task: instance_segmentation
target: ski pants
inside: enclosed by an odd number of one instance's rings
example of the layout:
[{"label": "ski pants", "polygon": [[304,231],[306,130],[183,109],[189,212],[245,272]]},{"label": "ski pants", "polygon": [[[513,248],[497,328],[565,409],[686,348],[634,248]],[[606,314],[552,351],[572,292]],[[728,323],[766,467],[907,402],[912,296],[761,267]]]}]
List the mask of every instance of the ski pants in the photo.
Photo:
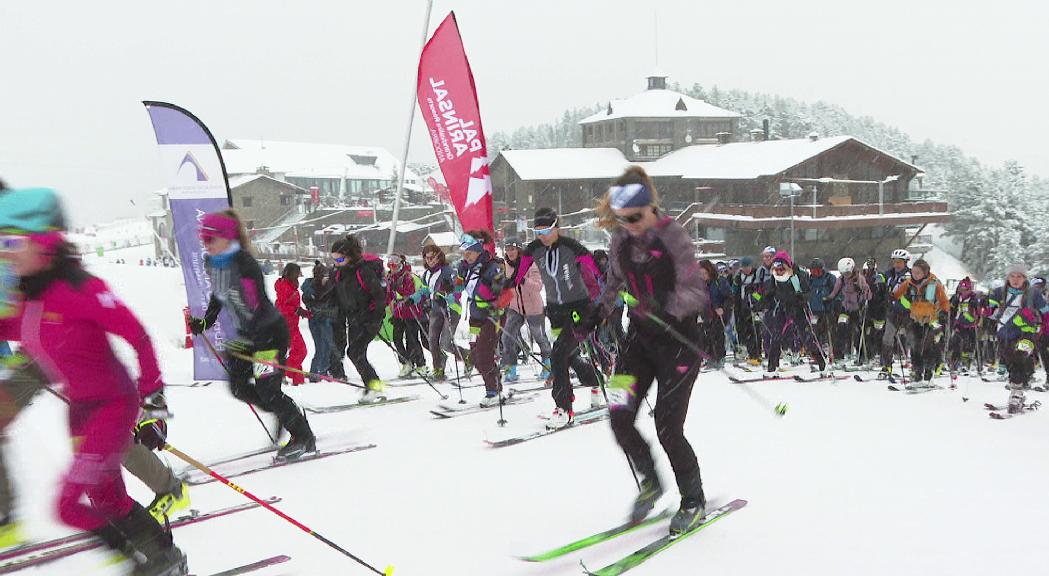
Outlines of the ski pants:
[{"label": "ski pants", "polygon": [[379,379],[377,373],[367,357],[367,351],[370,344],[379,334],[382,327],[383,317],[372,319],[366,319],[359,322],[349,322],[348,330],[344,331],[346,344],[345,352],[365,384]]},{"label": "ski pants", "polygon": [[447,310],[434,304],[429,313],[429,330],[428,341],[434,370],[445,370],[447,356],[446,352],[450,352],[455,355],[459,355],[452,341],[452,331]]},{"label": "ski pants", "polygon": [[[516,364],[520,350],[525,343],[521,337],[521,328],[526,323],[532,339],[540,348],[541,358],[548,363],[552,348],[546,333],[545,316],[541,314],[537,315],[524,316],[518,311],[509,307],[502,319],[502,340],[501,365],[505,367]],[[529,346],[526,351],[532,351]]]},{"label": "ski pants", "polygon": [[911,353],[911,359],[912,369],[915,374],[915,379],[930,379],[940,360],[940,353],[942,346],[943,333],[942,328],[918,322],[913,322],[909,325],[912,340]]},{"label": "ski pants", "polygon": [[309,372],[321,375],[327,375],[331,364],[333,332],[333,319],[329,316],[315,314],[308,323],[315,349]]},{"label": "ski pants", "polygon": [[[42,371],[34,363],[30,362],[13,370],[6,380],[0,381],[0,520],[10,517],[14,509],[14,495],[3,457],[6,440],[6,428],[48,382]],[[139,444],[133,442],[123,457],[123,467],[138,478],[155,494],[162,494],[174,491],[180,485],[180,481],[154,452]]]},{"label": "ski pants", "polygon": [[747,350],[748,358],[753,359],[760,360],[762,356],[761,335],[762,329],[760,323],[757,319],[753,310],[750,307],[742,306],[736,315],[736,332],[738,340]]},{"label": "ski pants", "polygon": [[[133,502],[126,490],[120,469],[123,456],[131,442],[129,431],[134,425],[139,408],[138,398],[133,396],[90,402],[74,402],[69,409],[69,427],[74,446],[73,463],[60,485],[57,505],[59,518],[67,525],[85,531],[96,530],[110,522],[126,517],[131,510]],[[90,503],[81,502],[85,495]]]},{"label": "ski pants", "polygon": [[343,361],[346,356],[347,346],[347,320],[345,315],[340,310],[334,318],[332,322],[332,339],[331,356],[329,364],[329,374],[333,377],[341,379],[345,379],[346,376]]},{"label": "ski pants", "polygon": [[817,322],[812,326],[816,339],[825,350],[829,348],[833,351],[835,359],[840,359],[841,356],[836,345],[836,335],[835,330],[837,325],[834,323],[838,317],[832,310],[827,309],[822,311],[812,311],[813,317]]},{"label": "ski pants", "polygon": [[897,337],[899,337],[901,346],[906,344],[904,336],[906,332],[906,325],[908,322],[907,316],[894,312],[890,312],[887,316],[881,342],[881,363],[882,367],[891,366],[896,348],[897,344]]},{"label": "ski pants", "polygon": [[950,352],[949,361],[949,365],[952,370],[957,370],[961,362],[968,364],[971,359],[975,349],[976,343],[976,326],[962,327],[956,326],[948,344]]},{"label": "ski pants", "polygon": [[837,361],[844,361],[849,353],[853,351],[858,344],[861,330],[861,310],[849,311],[842,309],[833,317],[835,321],[834,328],[834,340],[833,344],[834,356]]},{"label": "ski pants", "polygon": [[[230,378],[230,391],[235,398],[275,415],[281,425],[295,438],[308,433],[308,426],[302,413],[293,400],[281,391],[284,371],[266,364],[256,363],[227,354],[226,361]],[[258,355],[265,355],[265,359],[281,364],[285,363],[289,336],[285,325],[281,322],[276,328],[257,335],[254,341]]]},{"label": "ski pants", "polygon": [[[305,341],[299,328],[299,318],[297,315],[293,317],[285,317],[285,321],[288,327],[290,338],[289,349],[288,349],[286,365],[294,369],[302,370],[302,364],[306,357],[307,351]],[[293,384],[302,384],[305,380],[305,376],[296,372],[289,372],[288,375]]]},{"label": "ski pants", "polygon": [[1032,335],[999,340],[999,347],[1001,358],[1007,369],[1010,388],[1015,389],[1021,389],[1028,384],[1034,372],[1035,356],[1038,350],[1026,351],[1021,348],[1023,342],[1028,342],[1034,343],[1035,335]]},{"label": "ski pants", "polygon": [[414,367],[421,367],[425,365],[425,360],[420,340],[421,330],[419,321],[414,318],[392,318],[391,323],[393,330],[393,342],[400,362],[410,364]]},{"label": "ski pants", "polygon": [[861,352],[861,358],[863,362],[867,362],[874,357],[880,357],[881,346],[883,338],[886,321],[882,319],[867,317],[867,324],[864,328],[864,341]]},{"label": "ski pants", "polygon": [[778,369],[783,347],[797,340],[805,348],[809,355],[816,359],[821,371],[826,368],[826,360],[818,343],[814,338],[812,327],[802,313],[790,314],[783,310],[774,310],[766,313],[765,317],[768,322],[768,327],[770,334],[770,344],[768,362],[768,371],[773,372]]},{"label": "ski pants", "polygon": [[[625,337],[609,397],[611,426],[617,442],[639,474],[647,478],[656,478],[655,466],[650,447],[638,430],[635,424],[639,410],[654,380],[658,383],[654,412],[656,435],[671,464],[682,499],[703,497],[700,469],[694,450],[684,435],[683,429],[689,406],[692,389],[698,374],[701,358],[657,327],[638,328],[636,323],[632,323]],[[691,342],[699,340],[699,327],[693,319],[676,328]]]},{"label": "ski pants", "polygon": [[726,354],[725,345],[725,326],[720,318],[715,311],[710,319],[700,325],[701,337],[703,343],[702,347],[710,356],[711,362],[723,362]]},{"label": "ski pants", "polygon": [[584,319],[589,312],[590,300],[563,305],[548,305],[547,312],[555,338],[550,356],[553,379],[552,396],[556,406],[566,411],[571,411],[574,397],[569,372],[570,367],[583,385],[594,387],[598,385],[596,372],[591,364],[579,354],[579,342],[573,329],[575,322],[574,315]]},{"label": "ski pants", "polygon": [[470,319],[471,333],[475,336],[470,346],[472,360],[484,382],[487,396],[496,394],[502,389],[499,377],[499,371],[496,361],[496,349],[498,338],[496,326],[494,319]]}]

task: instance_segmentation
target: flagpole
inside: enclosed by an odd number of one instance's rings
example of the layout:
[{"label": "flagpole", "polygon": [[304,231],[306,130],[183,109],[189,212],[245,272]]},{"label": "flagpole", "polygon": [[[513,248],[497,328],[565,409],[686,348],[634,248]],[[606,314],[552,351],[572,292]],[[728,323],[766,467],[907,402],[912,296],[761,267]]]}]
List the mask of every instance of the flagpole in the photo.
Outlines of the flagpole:
[{"label": "flagpole", "polygon": [[[415,74],[416,82],[412,87],[410,108],[397,187],[395,195],[387,249],[387,254],[392,254],[394,250],[397,225],[406,172],[412,130],[417,101],[418,81],[418,73]],[[425,16],[419,53],[420,57],[427,41],[429,24],[434,0],[427,0]]]}]

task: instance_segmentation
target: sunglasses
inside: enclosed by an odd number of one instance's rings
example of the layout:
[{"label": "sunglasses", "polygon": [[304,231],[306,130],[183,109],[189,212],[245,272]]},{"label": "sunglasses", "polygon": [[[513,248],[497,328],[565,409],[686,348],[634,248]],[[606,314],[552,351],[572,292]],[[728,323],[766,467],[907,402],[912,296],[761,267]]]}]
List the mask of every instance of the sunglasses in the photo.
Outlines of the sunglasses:
[{"label": "sunglasses", "polygon": [[548,235],[554,231],[555,225],[550,226],[545,228],[533,228],[534,231],[537,236],[544,236]]},{"label": "sunglasses", "polygon": [[784,273],[787,271],[787,267],[782,265],[778,266],[776,266],[772,268],[773,271],[779,273]]},{"label": "sunglasses", "polygon": [[345,262],[347,258],[343,257],[337,257],[339,258],[334,258],[334,262],[338,264],[341,264]]},{"label": "sunglasses", "polygon": [[622,224],[634,224],[638,222],[644,218],[643,212],[639,212],[626,216],[620,216],[616,215],[615,218],[616,221]]},{"label": "sunglasses", "polygon": [[0,237],[0,251],[7,252],[17,252],[22,250],[27,246],[28,240],[27,236],[13,235],[4,235]]}]

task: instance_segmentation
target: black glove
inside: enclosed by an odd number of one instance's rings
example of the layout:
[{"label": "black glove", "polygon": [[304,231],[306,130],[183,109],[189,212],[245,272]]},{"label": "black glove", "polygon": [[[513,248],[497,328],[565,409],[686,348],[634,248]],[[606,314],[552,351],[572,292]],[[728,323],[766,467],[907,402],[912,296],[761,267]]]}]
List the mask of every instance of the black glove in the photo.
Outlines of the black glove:
[{"label": "black glove", "polygon": [[578,339],[582,340],[590,335],[604,319],[599,306],[595,306],[578,320],[573,326],[573,331]]},{"label": "black glove", "polygon": [[136,425],[134,431],[134,441],[152,450],[162,450],[166,444],[167,431],[166,420],[155,418],[142,418]]},{"label": "black glove", "polygon": [[193,335],[199,335],[203,333],[208,327],[204,319],[195,317],[190,317],[189,324],[190,330]]}]

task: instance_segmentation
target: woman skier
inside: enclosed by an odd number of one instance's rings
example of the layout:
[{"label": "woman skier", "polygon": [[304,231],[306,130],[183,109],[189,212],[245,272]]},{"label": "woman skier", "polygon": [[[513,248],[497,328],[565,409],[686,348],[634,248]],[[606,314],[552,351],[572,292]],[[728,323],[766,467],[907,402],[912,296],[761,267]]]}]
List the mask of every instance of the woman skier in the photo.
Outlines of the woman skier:
[{"label": "woman skier", "polygon": [[765,377],[770,378],[777,377],[782,349],[796,338],[811,356],[816,360],[821,377],[828,377],[826,358],[814,335],[807,299],[809,288],[808,274],[801,270],[795,270],[793,261],[786,252],[780,251],[774,255],[770,268],[770,277],[766,282],[761,305],[765,311],[765,322],[769,330],[770,344]]},{"label": "woman skier", "polygon": [[1007,411],[1011,414],[1021,413],[1025,408],[1025,396],[1024,389],[1028,386],[1034,371],[1035,359],[1037,354],[1036,341],[1040,325],[1049,319],[1049,308],[1040,290],[1030,287],[1027,268],[1022,262],[1007,267],[1005,285],[996,289],[989,295],[989,319],[996,323],[999,356],[1007,369],[1010,393]]},{"label": "woman skier", "polygon": [[923,259],[918,259],[912,265],[909,278],[904,279],[894,292],[893,296],[903,308],[909,311],[911,340],[912,344],[911,353],[912,372],[915,382],[925,382],[924,386],[930,386],[936,369],[940,362],[944,331],[950,307],[943,285],[935,275],[931,273],[929,264]]},{"label": "woman skier", "polygon": [[449,312],[449,299],[454,292],[455,272],[448,263],[446,255],[441,248],[435,245],[428,245],[423,249],[422,254],[424,263],[423,284],[411,298],[418,303],[425,298],[429,298],[429,310],[428,314],[429,326],[428,341],[432,359],[434,381],[443,381],[447,379],[446,372],[447,352],[454,353],[453,361],[459,356],[458,349],[453,347],[451,319]]},{"label": "woman skier", "polygon": [[502,390],[496,358],[496,349],[499,338],[495,319],[492,315],[497,300],[505,282],[503,264],[491,254],[486,246],[490,246],[494,240],[486,230],[472,230],[463,234],[459,242],[463,257],[457,272],[456,285],[460,291],[460,303],[462,314],[454,333],[455,344],[460,347],[469,347],[472,360],[485,384],[485,396],[480,405],[486,407],[498,405]]},{"label": "woman skier", "polygon": [[410,297],[417,292],[415,277],[404,255],[394,254],[389,257],[387,264],[389,271],[386,282],[386,300],[392,311],[393,342],[400,362],[399,378],[406,378],[414,374],[425,375],[425,361],[421,341],[421,323],[422,309],[419,303]]},{"label": "woman skier", "polygon": [[348,356],[367,388],[359,402],[365,404],[382,402],[385,384],[378,376],[367,356],[368,346],[379,334],[384,320],[386,295],[384,285],[381,259],[373,254],[365,253],[358,237],[352,234],[333,243],[330,250],[335,266],[335,291],[341,316],[347,320],[342,328],[336,322],[336,330],[343,330],[347,349],[338,351],[340,364],[343,352]]},{"label": "woman skier", "polygon": [[[288,352],[286,365],[297,370],[302,370],[302,363],[307,353],[305,342],[299,328],[300,318],[310,318],[310,313],[302,307],[298,285],[298,281],[301,276],[301,269],[298,264],[291,262],[286,265],[282,271],[274,286],[276,296],[275,305],[286,323],[290,334],[290,344]],[[301,373],[291,372],[289,376],[292,385],[302,385],[306,378]]]}]

